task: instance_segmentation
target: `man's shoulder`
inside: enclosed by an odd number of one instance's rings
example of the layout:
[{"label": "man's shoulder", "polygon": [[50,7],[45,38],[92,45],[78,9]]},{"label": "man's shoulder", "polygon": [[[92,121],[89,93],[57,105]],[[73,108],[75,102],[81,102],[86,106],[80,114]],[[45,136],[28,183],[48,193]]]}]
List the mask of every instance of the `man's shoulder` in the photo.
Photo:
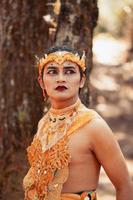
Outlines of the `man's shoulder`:
[{"label": "man's shoulder", "polygon": [[92,108],[88,108],[84,105],[83,104],[82,110],[83,112],[82,113],[87,115],[91,117],[91,122],[93,119],[93,121],[97,119],[100,119],[102,122],[103,119],[101,115],[94,109]]},{"label": "man's shoulder", "polygon": [[80,110],[81,115],[79,115],[79,117],[81,120],[82,121],[86,121],[85,126],[88,129],[89,133],[91,129],[91,133],[93,131],[97,132],[95,131],[99,132],[99,130],[103,128],[104,129],[106,129],[108,126],[107,122],[105,120],[99,112],[92,108],[88,108],[82,104],[82,106]]},{"label": "man's shoulder", "polygon": [[108,123],[107,122],[96,110],[92,109],[87,109],[88,114],[90,112],[94,114],[92,114],[92,118],[86,125],[86,127],[89,133],[92,133],[94,135],[98,135],[100,136],[102,134],[108,134],[112,133],[112,131]]}]

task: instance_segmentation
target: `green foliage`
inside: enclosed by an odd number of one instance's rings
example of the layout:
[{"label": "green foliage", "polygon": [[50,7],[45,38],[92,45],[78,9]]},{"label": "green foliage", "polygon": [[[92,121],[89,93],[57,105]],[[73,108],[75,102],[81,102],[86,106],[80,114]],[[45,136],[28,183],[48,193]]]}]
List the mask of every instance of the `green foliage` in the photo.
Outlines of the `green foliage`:
[{"label": "green foliage", "polygon": [[24,111],[19,111],[18,114],[18,118],[20,123],[23,123],[25,121],[26,117],[26,112]]}]

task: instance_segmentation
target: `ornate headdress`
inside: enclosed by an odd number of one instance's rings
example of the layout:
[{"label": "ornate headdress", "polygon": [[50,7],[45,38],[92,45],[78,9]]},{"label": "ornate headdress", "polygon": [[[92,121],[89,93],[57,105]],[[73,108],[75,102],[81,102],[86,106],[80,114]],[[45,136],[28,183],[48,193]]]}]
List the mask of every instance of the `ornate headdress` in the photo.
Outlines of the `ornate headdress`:
[{"label": "ornate headdress", "polygon": [[82,71],[85,71],[86,67],[85,62],[85,51],[83,51],[83,54],[81,58],[80,57],[77,52],[75,55],[74,53],[70,52],[62,53],[65,51],[57,51],[49,54],[45,54],[43,55],[45,56],[40,59],[38,59],[38,65],[37,63],[39,70],[39,74],[41,73],[44,66],[49,62],[54,61],[58,63],[59,64],[61,64],[66,61],[70,61],[74,62],[79,65],[80,68],[81,66]]}]

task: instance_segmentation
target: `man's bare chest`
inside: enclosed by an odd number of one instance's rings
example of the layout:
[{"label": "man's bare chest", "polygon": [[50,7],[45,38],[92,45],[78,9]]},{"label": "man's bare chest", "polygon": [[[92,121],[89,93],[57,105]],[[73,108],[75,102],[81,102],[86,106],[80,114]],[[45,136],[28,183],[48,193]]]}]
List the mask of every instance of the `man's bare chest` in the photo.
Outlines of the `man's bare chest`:
[{"label": "man's bare chest", "polygon": [[69,151],[71,155],[71,158],[72,162],[70,163],[75,164],[85,162],[85,160],[89,160],[93,158],[91,157],[95,157],[94,156],[92,152],[92,149],[91,138],[84,128],[79,129],[76,133],[75,133],[71,136],[68,144],[69,148]]}]

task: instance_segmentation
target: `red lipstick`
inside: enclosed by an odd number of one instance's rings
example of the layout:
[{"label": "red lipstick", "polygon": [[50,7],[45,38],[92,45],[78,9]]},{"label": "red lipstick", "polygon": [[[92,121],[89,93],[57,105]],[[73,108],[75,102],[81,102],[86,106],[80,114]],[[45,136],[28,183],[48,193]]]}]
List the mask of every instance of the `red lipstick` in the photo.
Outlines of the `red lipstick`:
[{"label": "red lipstick", "polygon": [[63,91],[69,88],[65,87],[67,86],[60,85],[62,86],[58,86],[54,89],[58,91]]}]

